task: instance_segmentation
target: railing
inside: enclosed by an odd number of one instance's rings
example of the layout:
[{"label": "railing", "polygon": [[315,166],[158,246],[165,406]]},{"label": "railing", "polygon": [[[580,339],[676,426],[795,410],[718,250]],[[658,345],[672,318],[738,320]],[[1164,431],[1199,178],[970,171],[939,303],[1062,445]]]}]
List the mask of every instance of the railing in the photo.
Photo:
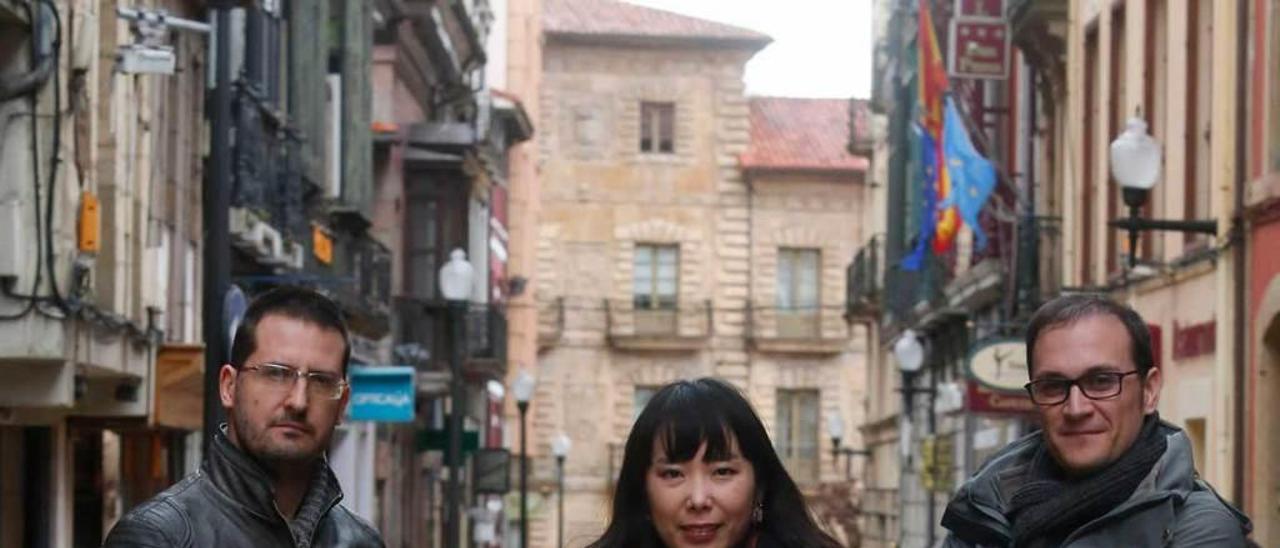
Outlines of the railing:
[{"label": "railing", "polygon": [[501,364],[505,363],[507,351],[507,321],[505,308],[494,304],[471,305],[467,313],[467,327],[466,331],[467,345],[467,353],[471,361],[486,361]]},{"label": "railing", "polygon": [[750,337],[757,342],[770,341],[788,341],[798,343],[818,343],[847,340],[850,334],[848,324],[843,317],[843,309],[838,305],[834,306],[792,307],[762,306],[751,306],[751,324]]},{"label": "railing", "polygon": [[[418,366],[425,369],[447,369],[454,342],[449,322],[448,303],[438,299],[429,300],[412,297],[398,297],[395,301],[398,322],[397,345],[415,345],[425,351]],[[466,361],[469,367],[480,367],[494,374],[505,371],[507,348],[507,323],[505,306],[493,304],[469,304],[465,314]]]},{"label": "railing", "polygon": [[883,254],[883,237],[878,235],[872,237],[857,253],[847,269],[846,282],[846,314],[851,317],[873,314],[879,310],[881,295],[883,288],[883,273],[881,267],[881,258]]},{"label": "railing", "polygon": [[234,152],[232,206],[252,210],[277,229],[287,238],[296,242],[304,241],[307,233],[307,213],[302,165],[301,139],[298,131],[287,123],[283,113],[274,110],[258,87],[242,83],[235,88],[235,115],[236,142]]},{"label": "railing", "polygon": [[606,331],[610,339],[616,342],[635,339],[682,341],[688,342],[706,340],[711,334],[713,313],[710,301],[693,302],[679,301],[674,307],[637,308],[633,300],[604,300],[604,306],[606,313]]},{"label": "railing", "polygon": [[565,309],[563,297],[558,297],[552,300],[539,300],[537,305],[538,330],[537,335],[539,348],[544,349],[555,345],[563,335],[565,324]]},{"label": "railing", "polygon": [[339,279],[342,283],[336,284],[333,296],[348,314],[353,322],[377,322],[386,329],[391,307],[390,285],[392,257],[390,251],[378,241],[366,235],[353,236],[340,234],[334,238],[333,264],[326,268],[316,268]]}]

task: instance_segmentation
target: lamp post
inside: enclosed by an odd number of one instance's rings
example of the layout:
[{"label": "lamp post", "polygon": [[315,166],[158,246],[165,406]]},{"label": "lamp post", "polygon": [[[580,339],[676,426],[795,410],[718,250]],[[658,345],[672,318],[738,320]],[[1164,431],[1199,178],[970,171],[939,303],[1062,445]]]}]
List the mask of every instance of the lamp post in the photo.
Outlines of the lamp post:
[{"label": "lamp post", "polygon": [[1211,234],[1217,234],[1217,220],[1169,220],[1140,218],[1140,210],[1146,203],[1152,189],[1159,179],[1162,153],[1160,143],[1147,133],[1147,124],[1140,117],[1129,118],[1125,131],[1110,144],[1110,166],[1112,176],[1121,187],[1124,201],[1130,210],[1128,218],[1112,220],[1108,223],[1110,227],[1127,230],[1129,239],[1129,268],[1136,266],[1138,233],[1146,231],[1169,231]]},{"label": "lamp post", "polygon": [[528,463],[526,417],[530,400],[534,391],[536,380],[527,370],[522,370],[517,376],[513,383],[513,392],[516,399],[520,423],[520,548],[527,548],[528,544],[527,465]]},{"label": "lamp post", "polygon": [[[841,442],[845,428],[843,419],[838,411],[832,411],[828,416],[826,425],[828,434],[832,441],[833,470],[838,467],[838,461],[841,448]],[[848,475],[848,469],[845,474]]]},{"label": "lamp post", "polygon": [[[892,350],[902,376],[901,385],[904,401],[899,435],[901,440],[900,450],[905,458],[910,455],[910,442],[912,403],[914,393],[933,393],[932,388],[917,388],[911,385],[912,377],[922,369],[925,359],[925,347],[914,330],[906,328],[894,344]],[[936,509],[931,495],[927,507],[925,529],[927,533],[927,545],[933,545],[935,538],[934,528]],[[930,398],[929,433],[933,434],[936,428],[933,411],[933,398]],[[908,467],[904,467],[903,481],[905,482],[905,471]],[[905,492],[905,485],[901,485],[900,490]]]},{"label": "lamp post", "polygon": [[473,268],[466,260],[466,252],[460,249],[451,251],[450,260],[439,270],[440,290],[447,303],[448,319],[451,331],[450,377],[451,403],[448,418],[448,437],[446,455],[446,465],[449,471],[445,501],[445,547],[457,548],[460,540],[462,497],[461,491],[463,419],[466,404],[465,386],[463,376],[463,365],[465,346],[465,326],[464,321],[468,300],[471,294],[473,281]]},{"label": "lamp post", "polygon": [[572,444],[571,440],[566,434],[562,432],[555,437],[552,442],[552,450],[556,460],[557,468],[558,494],[557,531],[557,546],[564,547],[564,506],[565,480],[564,463]]}]

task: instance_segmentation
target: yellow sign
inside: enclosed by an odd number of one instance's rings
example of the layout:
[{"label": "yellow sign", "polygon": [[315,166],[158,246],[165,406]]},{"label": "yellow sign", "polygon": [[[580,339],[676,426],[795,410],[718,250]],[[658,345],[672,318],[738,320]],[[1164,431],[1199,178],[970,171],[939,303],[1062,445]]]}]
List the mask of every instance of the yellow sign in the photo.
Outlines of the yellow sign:
[{"label": "yellow sign", "polygon": [[921,448],[922,456],[921,481],[926,490],[934,492],[951,492],[954,483],[955,467],[954,455],[955,451],[954,435],[943,435],[941,436],[929,436],[922,440]]},{"label": "yellow sign", "polygon": [[333,243],[331,237],[318,225],[313,225],[313,253],[315,257],[321,264],[330,265],[333,259]]}]

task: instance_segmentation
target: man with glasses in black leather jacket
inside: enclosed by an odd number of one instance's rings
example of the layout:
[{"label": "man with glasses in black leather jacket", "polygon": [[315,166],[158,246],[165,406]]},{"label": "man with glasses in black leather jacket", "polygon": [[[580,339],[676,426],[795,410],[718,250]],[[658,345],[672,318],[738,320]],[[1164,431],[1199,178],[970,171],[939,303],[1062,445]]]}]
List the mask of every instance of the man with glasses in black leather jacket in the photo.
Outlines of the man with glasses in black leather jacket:
[{"label": "man with glasses in black leather jacket", "polygon": [[1160,368],[1155,367],[1150,335],[1142,318],[1132,309],[1096,295],[1071,295],[1055,299],[1037,310],[1027,327],[1026,342],[1030,382],[1025,386],[1040,415],[1042,429],[1014,442],[993,457],[961,487],[948,506],[941,524],[952,532],[943,546],[1090,546],[1245,546],[1250,521],[1217,495],[1195,472],[1190,442],[1182,430],[1158,418],[1157,407],[1162,380]]},{"label": "man with glasses in black leather jacket", "polygon": [[220,369],[220,398],[229,419],[215,436],[200,470],[126,514],[108,536],[104,546],[206,547],[330,546],[383,547],[376,529],[338,504],[343,494],[324,457],[334,429],[346,407],[350,393],[345,378],[350,352],[349,335],[342,314],[334,302],[311,290],[283,287],[260,295],[249,307],[233,341],[231,362]]}]

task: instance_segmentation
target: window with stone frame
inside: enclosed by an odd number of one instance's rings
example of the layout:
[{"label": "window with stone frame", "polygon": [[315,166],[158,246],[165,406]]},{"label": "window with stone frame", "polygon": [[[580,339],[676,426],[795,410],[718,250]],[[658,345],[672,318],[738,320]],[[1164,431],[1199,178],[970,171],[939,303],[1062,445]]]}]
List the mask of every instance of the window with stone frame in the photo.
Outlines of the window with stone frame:
[{"label": "window with stone frame", "polygon": [[777,325],[778,336],[792,338],[805,338],[817,336],[819,327],[819,302],[821,253],[819,249],[807,248],[779,248],[778,253],[776,288]]},{"label": "window with stone frame", "polygon": [[656,386],[637,385],[634,388],[632,422],[634,423],[660,387]]},{"label": "window with stone frame", "polygon": [[647,153],[669,154],[675,152],[674,137],[675,104],[671,102],[652,102],[646,101],[641,103],[640,114],[640,138],[639,142],[640,152]]},{"label": "window with stone frame", "polygon": [[818,438],[819,434],[819,391],[815,389],[779,389],[777,393],[777,420],[775,428],[775,443],[779,456],[793,479],[799,483],[812,483],[818,480],[819,458]]},{"label": "window with stone frame", "polygon": [[677,316],[680,254],[678,246],[665,244],[636,244],[635,249],[633,267],[633,303],[635,311],[634,320],[636,335],[667,335],[676,333],[678,328]]}]

